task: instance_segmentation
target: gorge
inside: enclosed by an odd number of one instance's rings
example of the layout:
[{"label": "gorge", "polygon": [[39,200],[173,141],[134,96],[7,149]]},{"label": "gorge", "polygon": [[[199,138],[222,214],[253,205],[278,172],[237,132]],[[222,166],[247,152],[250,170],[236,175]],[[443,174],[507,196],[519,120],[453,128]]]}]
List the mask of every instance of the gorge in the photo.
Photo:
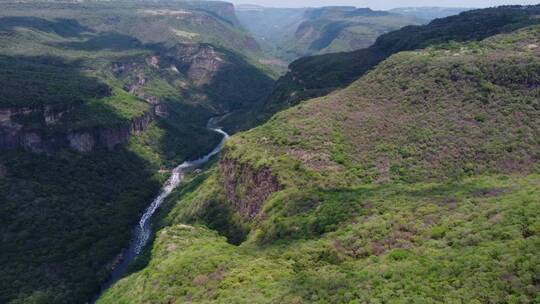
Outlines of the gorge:
[{"label": "gorge", "polygon": [[184,179],[185,175],[208,162],[213,157],[218,155],[229,135],[224,131],[218,127],[219,119],[221,116],[210,118],[208,124],[208,128],[217,133],[221,134],[223,138],[219,144],[209,153],[198,159],[184,162],[176,167],[172,170],[170,176],[164,184],[160,193],[151,203],[146,209],[140,219],[138,224],[133,230],[133,237],[128,248],[122,251],[119,263],[115,265],[108,281],[102,285],[100,294],[105,291],[116,282],[125,274],[130,263],[139,255],[150,239],[152,231],[152,217],[164,201],[180,184]]},{"label": "gorge", "polygon": [[6,1],[0,1],[0,252],[0,304],[140,304],[205,303],[264,304],[454,303],[531,304],[540,300],[540,56],[540,5],[511,5],[481,9],[399,8],[386,11],[346,6],[307,8],[269,8],[216,1]]}]

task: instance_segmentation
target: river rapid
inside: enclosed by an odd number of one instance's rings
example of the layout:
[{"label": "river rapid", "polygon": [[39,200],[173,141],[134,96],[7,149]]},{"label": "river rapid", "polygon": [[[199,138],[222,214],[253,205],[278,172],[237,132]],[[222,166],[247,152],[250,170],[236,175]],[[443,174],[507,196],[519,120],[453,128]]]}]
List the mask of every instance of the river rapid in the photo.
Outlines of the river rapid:
[{"label": "river rapid", "polygon": [[[153,216],[157,210],[174,189],[178,187],[183,180],[186,173],[208,162],[211,158],[219,153],[229,135],[216,125],[222,117],[215,117],[209,120],[207,127],[215,132],[222,134],[223,138],[219,144],[210,152],[204,156],[196,160],[190,161],[186,161],[173,169],[170,177],[164,184],[160,193],[151,203],[147,208],[141,217],[138,224],[135,228],[133,238],[128,249],[124,253],[121,262],[116,266],[111,274],[110,278],[106,283],[102,285],[100,295],[120,279],[125,273],[130,263],[137,257],[148,242],[152,233],[151,222]],[[96,297],[95,302],[100,297]]]}]

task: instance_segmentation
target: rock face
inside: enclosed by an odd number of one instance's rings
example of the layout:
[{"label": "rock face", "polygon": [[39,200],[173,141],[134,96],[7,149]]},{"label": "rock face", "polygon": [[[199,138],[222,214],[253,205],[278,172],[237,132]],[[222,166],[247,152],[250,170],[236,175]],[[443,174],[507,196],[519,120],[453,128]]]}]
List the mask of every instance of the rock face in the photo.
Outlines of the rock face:
[{"label": "rock face", "polygon": [[168,76],[169,83],[180,91],[188,91],[190,87],[200,88],[212,84],[217,74],[225,67],[231,64],[227,58],[227,55],[208,44],[188,43],[175,45],[175,47],[163,52],[147,56],[143,62],[136,61],[132,62],[116,62],[111,65],[111,70],[117,77],[127,79],[123,89],[154,106],[159,106],[155,114],[162,115],[166,112],[163,104],[159,97],[149,94],[145,88],[154,77],[146,70],[149,66],[152,70],[157,70],[163,73],[168,72],[173,74]]},{"label": "rock face", "polygon": [[283,188],[276,177],[269,168],[254,169],[251,165],[240,163],[236,160],[224,156],[220,161],[219,168],[223,181],[223,186],[228,200],[232,203],[235,210],[246,220],[253,220],[260,212],[264,203],[272,193],[279,191]]},{"label": "rock face", "polygon": [[152,121],[154,118],[153,112],[149,112],[144,115],[133,120],[125,126],[114,128],[105,128],[78,132],[68,133],[66,137],[69,144],[69,147],[77,151],[85,153],[90,152],[99,147],[106,148],[110,150],[119,145],[127,143],[133,134],[138,134],[144,131]]},{"label": "rock face", "polygon": [[46,132],[39,131],[31,129],[24,125],[19,119],[32,116],[37,117],[44,122],[46,126],[54,125],[66,113],[73,109],[54,109],[50,107],[43,108],[6,108],[0,109],[0,149],[16,149],[20,148],[37,153],[51,153],[64,148],[70,148],[79,152],[85,153],[90,152],[99,147],[103,148],[112,149],[118,145],[127,143],[131,135],[144,131],[154,118],[153,112],[149,112],[142,116],[135,119],[123,126],[111,128],[99,128],[88,130],[78,130],[61,133],[45,134]]},{"label": "rock face", "polygon": [[198,86],[202,86],[210,83],[219,70],[226,64],[225,55],[216,50],[213,46],[206,44],[184,44],[175,48],[174,54],[170,54],[179,62],[180,71],[184,72],[193,83]]},{"label": "rock face", "polygon": [[[35,131],[26,129],[24,125],[20,120],[29,117],[40,117],[46,126],[55,124],[63,115],[71,110],[71,108],[55,109],[49,106],[47,106],[40,108],[31,108],[27,107],[21,108],[0,108],[0,149],[10,149],[23,148],[35,152],[42,152],[45,148],[43,141],[42,136]],[[48,144],[54,144],[58,139],[52,136]]]}]

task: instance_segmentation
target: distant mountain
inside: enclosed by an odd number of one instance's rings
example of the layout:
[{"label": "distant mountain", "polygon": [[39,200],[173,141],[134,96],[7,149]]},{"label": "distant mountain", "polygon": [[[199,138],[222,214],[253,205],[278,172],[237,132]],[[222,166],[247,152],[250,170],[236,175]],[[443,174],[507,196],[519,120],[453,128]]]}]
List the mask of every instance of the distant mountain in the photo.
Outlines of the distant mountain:
[{"label": "distant mountain", "polygon": [[533,24],[540,23],[540,19],[536,17],[540,12],[540,5],[534,6],[505,6],[464,12],[458,15],[435,20],[426,25],[420,26],[409,26],[380,36],[374,44],[368,48],[356,51],[307,57],[299,59],[290,64],[288,73],[278,80],[272,93],[267,100],[264,115],[268,115],[303,100],[324,95],[338,88],[346,86],[360,77],[388,57],[398,52],[423,48],[432,45],[457,41],[469,41],[480,40],[499,33],[507,32]]},{"label": "distant mountain", "polygon": [[286,68],[289,60],[284,55],[285,51],[281,45],[288,37],[293,37],[295,32],[302,20],[306,9],[276,8],[269,8],[257,6],[236,6],[236,13],[240,22],[255,38],[265,51],[269,58],[282,57],[283,62],[279,64]]},{"label": "distant mountain", "polygon": [[405,16],[382,11],[376,11],[366,8],[344,7],[329,7],[302,9],[268,8],[256,6],[240,6],[236,8],[239,21],[252,33],[262,46],[266,48],[268,56],[278,58],[287,62],[306,55],[321,54],[333,52],[349,51],[366,47],[372,44],[379,35],[399,28],[408,25],[421,23],[415,17]]},{"label": "distant mountain", "polygon": [[428,21],[439,18],[443,18],[454,15],[457,15],[465,11],[471,10],[474,8],[462,8],[440,7],[405,7],[401,8],[397,8],[389,10],[390,12],[403,15],[412,16]]}]

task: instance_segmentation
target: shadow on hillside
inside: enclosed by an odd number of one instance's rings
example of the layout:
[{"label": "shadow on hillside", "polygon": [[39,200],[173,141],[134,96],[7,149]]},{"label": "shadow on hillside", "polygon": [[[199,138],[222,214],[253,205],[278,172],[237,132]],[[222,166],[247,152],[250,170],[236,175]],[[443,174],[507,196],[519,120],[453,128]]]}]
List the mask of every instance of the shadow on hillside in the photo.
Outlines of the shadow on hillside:
[{"label": "shadow on hillside", "polygon": [[4,17],[0,18],[0,29],[5,30],[9,30],[11,31],[18,27],[29,28],[50,33],[54,33],[65,38],[72,38],[81,37],[85,33],[90,33],[95,32],[91,29],[83,26],[76,20],[72,19],[58,18],[53,21],[37,17],[21,16],[11,16],[9,17]]},{"label": "shadow on hillside", "polygon": [[3,223],[0,233],[3,239],[0,260],[3,266],[0,273],[0,302],[7,303],[17,298],[25,302],[38,295],[47,303],[53,303],[60,299],[67,303],[82,303],[94,297],[100,288],[100,283],[108,277],[106,269],[123,248],[127,247],[140,214],[158,191],[161,183],[155,179],[148,163],[137,155],[123,148],[113,151],[99,150],[86,155],[65,151],[55,156],[44,156],[21,151],[0,151],[0,161],[6,169],[7,175],[0,183],[4,191],[0,191],[0,217]]},{"label": "shadow on hillside", "polygon": [[220,105],[222,112],[228,112],[244,108],[248,108],[260,102],[270,93],[275,81],[262,71],[251,64],[244,58],[225,49],[213,47],[219,52],[224,54],[229,63],[221,67],[210,83],[202,88],[209,96],[214,103]]},{"label": "shadow on hillside", "polygon": [[264,222],[259,227],[259,241],[261,245],[278,244],[286,244],[292,240],[307,239],[314,239],[348,225],[354,220],[358,220],[360,216],[367,216],[401,206],[422,202],[426,204],[436,203],[454,205],[470,197],[487,197],[505,194],[507,189],[487,188],[481,181],[469,180],[445,183],[413,184],[403,184],[389,183],[349,188],[323,189],[305,189],[301,192],[294,192],[272,202],[273,210],[279,210],[267,215],[280,221],[269,223]]},{"label": "shadow on hillside", "polygon": [[143,47],[143,44],[137,39],[131,36],[121,34],[112,32],[110,33],[102,33],[96,36],[90,36],[87,40],[79,42],[64,42],[51,44],[56,47],[57,47],[88,51],[99,51],[104,50],[123,51],[130,50]]},{"label": "shadow on hillside", "polygon": [[[0,237],[2,241],[0,253],[0,303],[7,303],[16,299],[21,303],[32,302],[36,299],[44,303],[83,303],[93,298],[100,288],[100,284],[107,278],[115,258],[127,246],[132,236],[132,229],[138,221],[141,213],[161,188],[161,181],[155,177],[156,168],[138,154],[120,146],[111,151],[100,148],[91,153],[81,154],[65,148],[57,150],[50,155],[32,153],[21,150],[0,150],[0,166],[2,173],[0,180]],[[99,112],[78,112],[90,100],[107,96],[111,89],[98,79],[84,75],[80,62],[70,62],[58,57],[15,57],[1,56],[0,61],[0,78],[2,82],[2,103],[9,102],[11,107],[23,108],[31,104],[38,107],[48,104],[62,107],[74,106],[73,114],[87,122],[108,120],[127,123],[124,117],[109,105],[99,106]],[[43,121],[43,115],[25,117],[16,117],[19,123],[47,137],[51,129]],[[68,119],[71,113],[59,119],[69,130],[75,127]]]},{"label": "shadow on hillside", "polygon": [[83,103],[86,98],[100,98],[110,95],[111,88],[96,78],[81,74],[82,65],[80,61],[67,62],[64,58],[49,56],[6,56],[0,55],[0,81],[2,85],[2,94],[0,94],[0,106],[9,106],[16,107],[50,105],[74,105]]}]

